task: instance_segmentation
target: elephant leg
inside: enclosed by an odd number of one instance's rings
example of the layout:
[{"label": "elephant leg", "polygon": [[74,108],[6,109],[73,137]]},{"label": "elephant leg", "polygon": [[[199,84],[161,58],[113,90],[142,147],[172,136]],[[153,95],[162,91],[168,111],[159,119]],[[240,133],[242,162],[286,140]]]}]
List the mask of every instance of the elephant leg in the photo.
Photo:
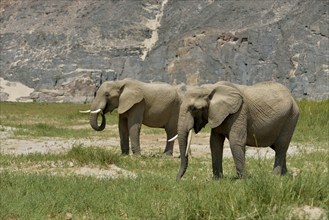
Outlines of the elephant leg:
[{"label": "elephant leg", "polygon": [[211,132],[210,141],[210,145],[212,161],[213,177],[214,179],[218,179],[223,177],[223,169],[222,165],[223,153],[223,147],[225,138],[224,136],[219,134],[212,129]]},{"label": "elephant leg", "polygon": [[121,115],[119,115],[119,124],[118,124],[120,139],[120,145],[122,153],[122,155],[129,155],[129,133],[127,119],[125,118]]},{"label": "elephant leg", "polygon": [[281,141],[277,141],[273,146],[273,148],[275,151],[275,159],[273,168],[273,172],[278,175],[283,175],[287,172],[286,159],[286,154],[288,149],[289,143],[282,143]]},{"label": "elephant leg", "polygon": [[271,146],[275,151],[275,160],[273,168],[273,172],[279,175],[283,175],[288,172],[287,171],[286,160],[286,156],[289,145],[298,120],[298,115],[293,115],[290,121],[285,126],[281,132],[281,133],[275,143]]},{"label": "elephant leg", "polygon": [[247,173],[245,167],[245,160],[246,140],[247,134],[246,130],[240,130],[237,132],[233,130],[234,131],[230,133],[229,137],[229,141],[230,147],[234,161],[236,168],[238,178],[243,178],[247,177]]},{"label": "elephant leg", "polygon": [[140,136],[141,124],[139,123],[134,123],[129,125],[129,131],[131,143],[131,148],[134,155],[140,155]]},{"label": "elephant leg", "polygon": [[287,171],[286,161],[286,157],[285,156],[284,162],[282,168],[282,172],[283,174],[287,173],[288,169]]},{"label": "elephant leg", "polygon": [[238,178],[243,178],[247,176],[247,173],[245,169],[245,145],[235,143],[230,141],[230,146],[232,154],[236,168]]},{"label": "elephant leg", "polygon": [[[173,154],[174,141],[168,142],[167,140],[166,144],[165,149],[163,154],[166,156],[172,156]],[[165,127],[165,128],[167,139],[168,140],[174,137],[177,133],[177,129],[174,129],[170,127]]]},{"label": "elephant leg", "polygon": [[286,153],[281,152],[277,152],[276,150],[275,156],[275,160],[273,168],[273,172],[278,175],[283,175],[287,172],[286,161]]},{"label": "elephant leg", "polygon": [[136,104],[130,109],[128,119],[128,125],[129,133],[131,144],[131,148],[134,155],[139,155],[141,154],[140,147],[140,134],[143,117],[144,108],[143,105],[139,104]]}]

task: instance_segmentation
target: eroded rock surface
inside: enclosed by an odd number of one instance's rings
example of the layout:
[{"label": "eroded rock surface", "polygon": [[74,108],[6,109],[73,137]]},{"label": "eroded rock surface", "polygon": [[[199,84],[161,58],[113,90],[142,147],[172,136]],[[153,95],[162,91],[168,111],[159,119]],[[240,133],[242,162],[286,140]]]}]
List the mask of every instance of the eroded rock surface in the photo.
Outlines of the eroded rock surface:
[{"label": "eroded rock surface", "polygon": [[[148,1],[86,1],[2,0],[0,6],[0,38],[1,42],[0,77],[13,82],[20,82],[35,90],[28,98],[39,101],[52,101],[87,102],[91,100],[96,90],[103,81],[129,77],[148,82],[162,81],[174,84],[182,84],[195,85],[225,80],[248,85],[267,80],[275,80],[289,87],[296,98],[325,99],[329,98],[328,78],[329,72],[329,42],[328,19],[329,3],[325,0],[289,0],[284,2],[275,0],[257,1],[176,1],[170,0]],[[9,94],[1,90],[1,100],[8,100]]]}]

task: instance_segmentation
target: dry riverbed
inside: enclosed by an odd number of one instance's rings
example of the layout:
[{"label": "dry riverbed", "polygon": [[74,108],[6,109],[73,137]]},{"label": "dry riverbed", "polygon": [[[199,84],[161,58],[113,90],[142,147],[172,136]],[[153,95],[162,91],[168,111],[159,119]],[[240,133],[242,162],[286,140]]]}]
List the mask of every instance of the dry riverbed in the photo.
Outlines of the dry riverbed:
[{"label": "dry riverbed", "polygon": [[[111,148],[120,151],[119,145],[120,141],[119,138],[112,137],[107,139],[92,139],[94,138],[76,139],[48,138],[40,138],[36,139],[32,138],[18,138],[13,136],[12,133],[13,128],[2,127],[0,134],[1,153],[6,154],[25,155],[31,153],[61,153],[69,150],[75,146]],[[78,167],[72,161],[65,162],[51,161],[46,163],[36,164],[26,164],[23,166],[17,167],[12,167],[12,170],[19,170],[29,172],[42,172],[47,171],[47,173],[56,174],[67,174],[90,175],[102,178],[133,177],[137,176],[114,165],[108,167],[106,170],[95,167]],[[143,155],[148,156],[161,155],[166,141],[164,135],[160,134],[141,134],[141,149]],[[201,157],[205,157],[210,159],[209,134],[205,133],[199,133],[201,134],[194,135],[192,139],[191,152],[192,158]],[[247,147],[246,154],[247,157],[260,158],[274,158],[274,151],[269,148],[261,148]],[[293,155],[316,150],[314,147],[306,145],[302,146],[301,145],[292,143],[289,148],[288,155]],[[224,157],[226,158],[233,157],[227,142],[225,142],[224,151]],[[175,158],[179,157],[178,143],[176,141],[174,149],[174,156]]]},{"label": "dry riverbed", "polygon": [[[12,133],[15,128],[5,127],[1,127],[0,134],[0,152],[4,154],[25,155],[31,153],[63,153],[75,146],[94,147],[98,147],[114,149],[120,152],[120,141],[118,137],[113,137],[106,139],[95,139],[91,138],[79,139],[47,138],[17,138]],[[100,178],[136,177],[136,175],[120,168],[114,165],[107,167],[107,169],[95,167],[79,167],[71,161],[50,161],[37,164],[26,164],[19,166],[13,166],[11,170],[17,170],[29,172],[46,172],[52,174],[73,174],[93,176]],[[164,149],[166,139],[163,134],[141,134],[141,145],[142,155],[151,156],[161,155]],[[200,133],[193,136],[191,147],[191,154],[192,158],[205,157],[210,159],[209,134],[205,133]],[[263,159],[268,158],[273,158],[275,154],[271,148],[261,148],[247,147],[246,153],[246,157],[259,158]],[[292,142],[288,150],[288,155],[295,155],[301,153],[309,152],[323,149],[318,149],[310,145],[300,145]],[[232,155],[227,140],[224,144],[224,157],[229,159]],[[176,140],[173,157],[178,158],[179,154],[178,144]],[[296,173],[297,171],[292,171]]]},{"label": "dry riverbed", "polygon": [[[119,150],[120,140],[117,138],[112,137],[107,139],[95,139],[91,138],[79,139],[46,138],[40,138],[36,139],[30,138],[25,139],[23,138],[16,138],[10,135],[11,129],[7,128],[0,132],[1,154],[14,154],[16,155],[34,153],[57,153],[64,152],[70,149],[74,146],[78,145],[98,147],[111,148]],[[149,155],[159,154],[163,151],[166,141],[165,136],[160,134],[141,134],[141,146],[142,154]],[[193,135],[191,147],[192,157],[210,157],[209,138],[209,134],[203,133]],[[274,157],[274,151],[270,148],[261,148],[247,147],[246,154],[247,157],[253,157],[270,158]],[[308,152],[316,150],[312,145],[302,145],[291,143],[288,151],[288,155],[293,155],[304,152]],[[232,156],[227,140],[224,144],[224,157],[230,157]],[[178,142],[176,141],[174,149],[174,158],[179,156]]]}]

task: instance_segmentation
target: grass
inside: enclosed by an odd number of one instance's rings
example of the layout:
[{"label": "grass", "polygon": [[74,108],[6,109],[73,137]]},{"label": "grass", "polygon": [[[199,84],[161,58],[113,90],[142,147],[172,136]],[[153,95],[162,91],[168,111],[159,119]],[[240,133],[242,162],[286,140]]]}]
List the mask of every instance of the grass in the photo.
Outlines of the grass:
[{"label": "grass", "polygon": [[[174,182],[178,160],[173,158],[165,159],[153,158],[117,157],[115,163],[138,174],[137,179],[129,179],[101,180],[90,177],[72,176],[52,176],[45,174],[30,174],[6,171],[0,173],[1,181],[1,219],[17,218],[24,219],[39,219],[48,218],[63,219],[67,213],[71,213],[75,219],[89,218],[94,219],[214,219],[282,219],[287,216],[293,207],[307,204],[327,209],[329,204],[328,171],[324,172],[325,164],[318,161],[328,161],[328,155],[319,153],[313,153],[288,159],[292,166],[302,168],[302,172],[296,176],[288,175],[283,177],[273,176],[268,168],[272,162],[267,160],[259,167],[254,165],[257,161],[248,161],[252,177],[245,180],[235,180],[231,178],[233,173],[228,173],[226,178],[220,181],[211,181],[210,176],[210,162],[205,163],[200,159],[195,159],[188,171],[188,175],[179,183]],[[78,160],[76,154],[70,152],[57,157],[57,159],[68,160]],[[103,160],[92,161],[85,156],[83,164],[95,163],[105,165]],[[90,159],[96,153],[87,149],[82,154],[90,154]],[[226,167],[233,166],[231,160],[224,160]],[[30,157],[28,161],[40,160],[40,155],[36,157]],[[305,167],[305,158],[314,167]],[[43,159],[48,160],[49,155]]]},{"label": "grass", "polygon": [[[70,138],[99,137],[117,136],[118,132],[117,126],[118,122],[118,115],[116,111],[106,114],[106,121],[107,127],[104,131],[98,132],[94,131],[89,125],[89,115],[80,113],[79,110],[89,109],[90,106],[86,104],[58,103],[22,103],[0,102],[0,125],[8,127],[14,127],[19,129],[14,130],[15,137],[33,138],[40,137],[53,137]],[[143,125],[142,132],[146,134],[164,134],[164,129],[152,129]]]},{"label": "grass", "polygon": [[85,147],[81,144],[73,146],[68,152],[57,154],[49,154],[33,153],[25,155],[9,156],[11,155],[1,155],[0,160],[0,164],[6,166],[11,166],[14,160],[16,164],[25,164],[33,162],[50,161],[73,161],[77,164],[81,166],[91,164],[101,166],[106,166],[110,164],[114,164],[118,162],[120,157],[119,153],[114,150],[110,150],[103,148],[93,147],[91,146]]},{"label": "grass", "polygon": [[[211,159],[207,158],[193,158],[183,179],[178,183],[174,180],[179,167],[179,158],[164,158],[153,156],[120,156],[119,152],[111,149],[94,146],[75,145],[67,152],[56,154],[0,155],[0,219],[64,219],[71,215],[75,219],[287,219],[291,215],[293,208],[308,205],[322,208],[326,211],[325,216],[329,216],[329,185],[328,122],[329,101],[317,102],[299,101],[301,116],[293,139],[295,143],[319,145],[320,151],[302,153],[287,157],[288,175],[281,177],[271,174],[273,159],[258,159],[248,158],[246,161],[250,178],[243,180],[234,180],[235,172],[232,158],[224,159],[223,165],[225,178],[219,181],[212,181]],[[88,116],[79,114],[79,109],[88,109],[88,105],[69,104],[10,103],[0,103],[0,125],[18,128],[14,132],[13,137],[18,138],[60,137],[65,138],[79,138],[91,135],[106,138],[110,131],[96,132],[82,126],[88,123]],[[86,166],[107,169],[113,164],[136,174],[136,178],[99,179],[94,177],[68,174],[63,176],[51,174],[51,168],[41,169],[34,165],[43,165],[52,162],[56,164],[60,162],[73,162],[75,168]],[[117,123],[115,113],[112,117],[107,117],[108,125]],[[144,127],[144,133],[151,134],[162,131]],[[34,171],[25,171],[28,166],[34,167]],[[117,136],[117,131],[112,131],[110,135]]]},{"label": "grass", "polygon": [[[0,102],[0,125],[8,127],[14,127],[19,129],[13,131],[16,137],[30,138],[43,137],[79,138],[94,136],[95,137],[101,137],[116,136],[118,132],[116,126],[112,129],[107,129],[101,132],[97,132],[90,128],[89,123],[89,115],[79,113],[79,110],[89,109],[90,106],[85,104],[59,103],[20,103]],[[112,114],[107,114],[106,120],[107,126],[116,125],[118,120],[117,113],[115,112]]]},{"label": "grass", "polygon": [[317,142],[325,143],[328,147],[329,139],[329,100],[321,101],[315,102],[317,101],[308,101],[305,100],[297,102],[300,110],[300,115],[296,130],[294,134],[293,141],[298,142],[308,142],[312,143]]}]

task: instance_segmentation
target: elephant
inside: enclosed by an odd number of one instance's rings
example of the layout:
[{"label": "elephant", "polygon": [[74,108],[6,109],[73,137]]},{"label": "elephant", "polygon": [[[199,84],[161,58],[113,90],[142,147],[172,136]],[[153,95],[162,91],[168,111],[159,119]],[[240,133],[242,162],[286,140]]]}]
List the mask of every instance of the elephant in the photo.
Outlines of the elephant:
[{"label": "elephant", "polygon": [[[79,112],[86,113],[90,113],[90,124],[93,129],[97,131],[102,131],[106,125],[105,114],[117,109],[119,116],[119,120],[118,125],[122,155],[129,155],[129,137],[131,144],[131,149],[134,155],[140,155],[140,132],[142,124],[150,127],[159,128],[164,128],[168,139],[177,135],[177,126],[181,99],[180,94],[175,87],[165,83],[147,83],[132,79],[127,78],[122,80],[114,81],[108,81],[103,83],[98,90],[89,110]],[[172,156],[173,152],[173,142],[168,141],[165,146],[164,155]],[[102,119],[100,125],[98,123],[98,116],[101,115]]]},{"label": "elephant", "polygon": [[268,82],[263,82],[250,86],[239,85],[224,81],[221,81],[215,84],[211,84],[194,88],[187,91],[182,99],[178,122],[178,137],[180,156],[180,167],[176,179],[177,181],[181,179],[187,170],[188,162],[188,156],[187,152],[190,146],[192,130],[197,134],[208,122],[211,129],[210,138],[210,146],[212,162],[213,178],[218,179],[223,178],[223,169],[222,165],[223,155],[223,144],[226,137],[228,139],[234,162],[238,178],[244,178],[248,176],[245,167],[245,155],[246,145],[256,147],[271,147],[275,152],[275,159],[273,168],[273,172],[279,175],[283,175],[287,172],[286,161],[286,154],[299,117],[299,110],[295,101],[286,87],[279,83],[270,81]]}]

